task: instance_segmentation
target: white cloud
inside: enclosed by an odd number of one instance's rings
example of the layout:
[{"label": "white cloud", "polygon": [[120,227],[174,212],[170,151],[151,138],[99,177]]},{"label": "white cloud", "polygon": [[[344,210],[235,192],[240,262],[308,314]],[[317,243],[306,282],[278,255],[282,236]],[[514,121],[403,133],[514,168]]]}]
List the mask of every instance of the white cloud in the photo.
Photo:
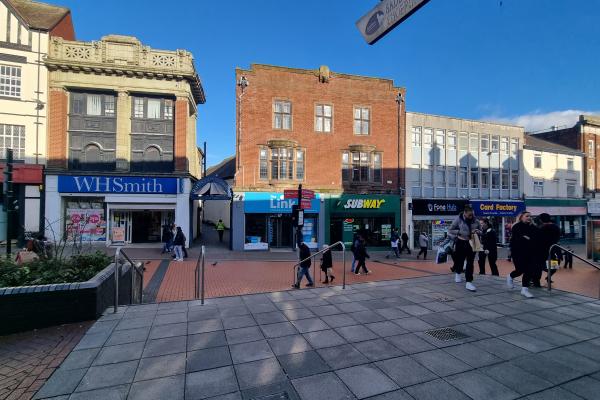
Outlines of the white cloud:
[{"label": "white cloud", "polygon": [[531,113],[512,117],[488,116],[481,118],[481,120],[508,123],[524,127],[526,132],[532,132],[549,129],[554,126],[561,128],[574,126],[581,114],[588,115],[593,114],[600,115],[600,111],[592,111],[574,110],[568,109],[570,110],[554,111],[546,113],[535,111]]}]

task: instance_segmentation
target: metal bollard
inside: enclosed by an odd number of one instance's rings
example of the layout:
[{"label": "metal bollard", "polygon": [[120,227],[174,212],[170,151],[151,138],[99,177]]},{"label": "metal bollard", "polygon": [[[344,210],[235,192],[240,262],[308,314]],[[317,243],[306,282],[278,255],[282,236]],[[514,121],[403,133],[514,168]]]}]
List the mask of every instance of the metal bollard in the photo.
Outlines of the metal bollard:
[{"label": "metal bollard", "polygon": [[119,258],[120,248],[116,249],[114,264],[115,264],[114,272],[115,282],[114,306],[114,313],[118,313],[119,289]]},{"label": "metal bollard", "polygon": [[202,253],[201,264],[201,305],[204,305],[205,293],[205,248],[204,244],[201,248]]}]

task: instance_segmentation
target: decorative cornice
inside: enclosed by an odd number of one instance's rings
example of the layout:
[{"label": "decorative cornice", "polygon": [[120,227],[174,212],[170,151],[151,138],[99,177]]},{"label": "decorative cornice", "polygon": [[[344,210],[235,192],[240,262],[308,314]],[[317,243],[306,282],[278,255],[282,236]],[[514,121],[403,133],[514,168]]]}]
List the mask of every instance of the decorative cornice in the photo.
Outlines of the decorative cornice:
[{"label": "decorative cornice", "polygon": [[376,147],[377,146],[365,144],[350,144],[347,148],[351,151],[358,151],[371,152],[375,151]]}]

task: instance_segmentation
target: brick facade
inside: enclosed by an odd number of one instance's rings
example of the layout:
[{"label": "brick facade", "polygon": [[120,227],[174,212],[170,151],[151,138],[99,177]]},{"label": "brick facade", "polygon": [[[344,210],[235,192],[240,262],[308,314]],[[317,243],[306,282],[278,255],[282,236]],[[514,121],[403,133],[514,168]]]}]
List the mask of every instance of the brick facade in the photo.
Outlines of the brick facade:
[{"label": "brick facade", "polygon": [[50,36],[55,37],[61,37],[66,40],[75,40],[75,34],[74,27],[72,22],[71,13],[69,12],[65,17],[50,30]]},{"label": "brick facade", "polygon": [[174,151],[175,171],[186,171],[188,167],[188,159],[186,153],[186,144],[188,116],[188,100],[178,98],[175,103],[175,126]]},{"label": "brick facade", "polygon": [[[249,70],[236,69],[236,82],[244,75],[249,84],[244,90],[238,85],[236,90],[237,100],[237,144],[236,148],[237,168],[234,187],[238,190],[261,190],[268,191],[296,187],[300,182],[307,188],[325,192],[373,193],[397,193],[398,187],[403,187],[405,143],[405,111],[403,102],[399,111],[396,99],[399,92],[405,99],[405,89],[395,87],[392,80],[332,73],[325,67],[315,70],[306,70],[253,64]],[[281,142],[305,151],[305,180],[278,180],[260,179],[259,154],[261,148],[268,148]],[[365,149],[382,154],[382,180],[380,184],[371,183],[361,184],[342,182],[342,153],[354,149]],[[274,100],[285,100],[291,103],[291,130],[274,129]],[[317,104],[332,105],[332,127],[330,133],[317,132],[315,128],[315,109]],[[369,108],[370,112],[370,130],[368,135],[354,135],[354,110],[357,106]]]},{"label": "brick facade", "polygon": [[61,88],[50,88],[48,100],[48,112],[49,116],[47,141],[48,145],[48,169],[57,168],[61,169],[67,167],[67,134],[68,97],[66,91]]}]

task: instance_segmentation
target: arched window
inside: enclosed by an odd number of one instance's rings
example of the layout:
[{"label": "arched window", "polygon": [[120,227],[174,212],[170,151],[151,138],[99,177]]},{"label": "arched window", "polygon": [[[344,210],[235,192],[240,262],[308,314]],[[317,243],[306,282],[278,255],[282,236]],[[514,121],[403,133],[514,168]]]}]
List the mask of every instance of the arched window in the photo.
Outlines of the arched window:
[{"label": "arched window", "polygon": [[144,152],[143,157],[144,162],[160,162],[162,158],[160,149],[158,147],[154,146],[150,146],[146,148]]},{"label": "arched window", "polygon": [[83,155],[84,161],[87,164],[94,164],[102,162],[102,151],[99,145],[95,144],[88,144],[84,149]]}]

